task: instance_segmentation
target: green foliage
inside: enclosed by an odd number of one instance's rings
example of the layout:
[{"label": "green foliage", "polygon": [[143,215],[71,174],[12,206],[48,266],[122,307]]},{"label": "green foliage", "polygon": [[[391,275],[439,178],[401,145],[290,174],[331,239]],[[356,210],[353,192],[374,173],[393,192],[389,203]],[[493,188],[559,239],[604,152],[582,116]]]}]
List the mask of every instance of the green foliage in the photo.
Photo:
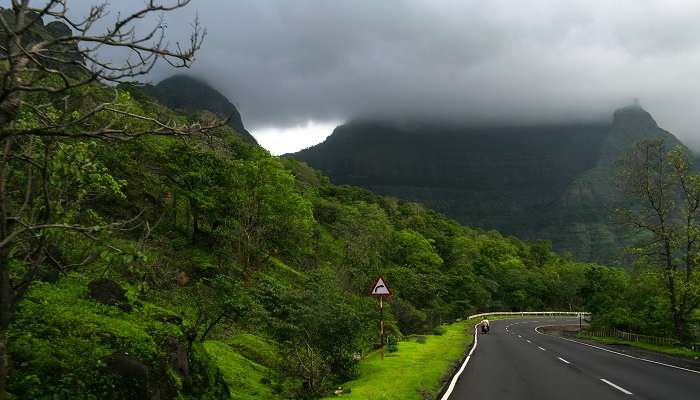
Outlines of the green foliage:
[{"label": "green foliage", "polygon": [[118,386],[118,382],[104,373],[101,358],[116,352],[127,353],[146,364],[159,365],[164,357],[160,347],[166,337],[181,337],[182,333],[177,326],[154,320],[149,307],[135,307],[130,313],[113,306],[102,305],[86,297],[88,279],[74,274],[61,279],[57,284],[36,283],[28,299],[23,302],[10,334],[10,351],[14,364],[9,383],[9,392],[24,398],[47,399],[100,398],[103,392],[114,393],[113,398],[129,388]]},{"label": "green foliage", "polygon": [[581,289],[583,297],[587,299],[586,304],[586,310],[593,314],[593,324],[621,328],[627,328],[629,321],[630,309],[626,303],[624,295],[629,283],[629,277],[625,272],[619,269],[610,269],[598,266],[592,266],[585,272],[585,284]]},{"label": "green foliage", "polygon": [[445,333],[445,330],[443,326],[436,326],[433,330],[432,334],[438,336],[439,336]]},{"label": "green foliage", "polygon": [[365,333],[374,331],[376,324],[376,316],[369,313],[367,309],[359,308],[368,303],[353,298],[338,288],[336,275],[327,269],[311,273],[305,283],[304,295],[291,313],[292,320],[296,322],[297,326],[283,334],[293,348],[309,345],[318,350],[320,356],[326,363],[330,373],[340,378],[348,378],[355,373],[356,360],[354,354],[367,346]]},{"label": "green foliage", "polygon": [[405,229],[396,233],[391,244],[390,255],[393,261],[400,265],[405,265],[424,273],[436,273],[441,266],[443,261],[431,244],[424,236],[419,233],[409,229]]},{"label": "green foliage", "polygon": [[441,386],[450,371],[462,358],[465,351],[473,340],[473,335],[465,333],[465,328],[470,331],[476,321],[463,321],[445,326],[445,333],[440,336],[422,336],[422,343],[415,341],[401,341],[398,351],[386,354],[382,360],[377,351],[368,356],[359,366],[360,373],[358,378],[340,385],[344,392],[341,398],[352,399],[394,399],[419,400],[436,397]]},{"label": "green foliage", "polygon": [[229,398],[238,400],[257,399],[273,399],[278,397],[274,395],[272,389],[269,384],[264,383],[270,372],[268,367],[260,364],[250,359],[238,352],[223,342],[213,341],[208,341],[203,344],[207,353],[211,356],[217,367],[221,372],[226,383],[232,390]]},{"label": "green foliage", "polygon": [[256,363],[273,369],[279,362],[279,350],[276,344],[272,341],[259,336],[248,333],[239,333],[227,338],[223,341],[231,348],[248,359]]},{"label": "green foliage", "polygon": [[616,337],[605,337],[589,336],[585,331],[578,334],[577,337],[606,344],[616,345],[620,345],[636,347],[660,353],[662,353],[674,356],[680,356],[688,358],[696,359],[700,358],[700,353],[689,348],[673,346],[667,346],[651,344],[620,339]]},{"label": "green foliage", "polygon": [[687,342],[691,341],[697,332],[694,312],[700,309],[700,279],[697,273],[699,262],[697,242],[700,237],[700,200],[700,175],[693,171],[693,161],[689,150],[679,144],[669,150],[668,145],[674,143],[663,139],[641,141],[621,160],[618,175],[618,183],[628,202],[616,210],[619,222],[631,228],[640,238],[631,249],[633,254],[637,255],[639,261],[650,267],[650,271],[663,278],[667,291],[667,313],[673,324],[675,338]]},{"label": "green foliage", "polygon": [[392,334],[390,334],[386,336],[387,351],[390,353],[393,353],[398,351],[399,345],[399,341],[396,335]]}]

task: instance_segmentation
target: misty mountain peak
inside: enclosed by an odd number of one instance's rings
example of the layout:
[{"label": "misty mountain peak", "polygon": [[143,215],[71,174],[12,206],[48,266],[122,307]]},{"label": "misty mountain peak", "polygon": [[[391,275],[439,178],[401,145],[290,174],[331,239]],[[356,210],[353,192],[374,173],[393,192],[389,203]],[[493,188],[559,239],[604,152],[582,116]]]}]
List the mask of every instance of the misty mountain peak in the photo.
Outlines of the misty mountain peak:
[{"label": "misty mountain peak", "polygon": [[643,109],[636,100],[635,103],[631,105],[618,109],[614,113],[613,126],[622,126],[633,129],[647,130],[650,129],[657,129],[658,125],[650,113]]}]

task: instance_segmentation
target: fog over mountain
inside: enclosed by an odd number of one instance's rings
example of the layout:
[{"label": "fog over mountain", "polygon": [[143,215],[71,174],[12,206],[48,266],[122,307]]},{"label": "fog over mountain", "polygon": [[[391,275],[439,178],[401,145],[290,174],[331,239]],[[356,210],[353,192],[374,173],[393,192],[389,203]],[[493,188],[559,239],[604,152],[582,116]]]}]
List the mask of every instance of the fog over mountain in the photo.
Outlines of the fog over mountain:
[{"label": "fog over mountain", "polygon": [[[596,119],[637,97],[662,125],[691,145],[700,145],[700,112],[700,80],[696,79],[700,64],[700,2],[689,0],[654,1],[648,0],[583,0],[483,1],[346,1],[196,0],[182,12],[168,16],[169,35],[176,38],[182,26],[197,14],[210,33],[192,72],[223,92],[239,109],[248,128],[295,126],[311,120],[322,122],[346,120],[361,116],[417,117],[427,119],[471,121],[481,124],[533,123]],[[163,65],[151,77],[156,81],[173,74]],[[128,0],[113,5],[128,9],[142,1]]]}]

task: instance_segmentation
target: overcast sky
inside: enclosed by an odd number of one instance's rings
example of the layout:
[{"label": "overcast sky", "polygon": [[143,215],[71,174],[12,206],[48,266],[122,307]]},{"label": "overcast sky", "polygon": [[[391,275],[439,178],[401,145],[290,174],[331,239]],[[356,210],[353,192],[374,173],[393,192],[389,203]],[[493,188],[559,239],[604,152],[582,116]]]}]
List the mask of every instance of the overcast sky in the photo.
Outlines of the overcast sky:
[{"label": "overcast sky", "polygon": [[[209,81],[238,106],[246,125],[262,143],[276,153],[297,150],[323,140],[334,125],[361,115],[447,119],[485,123],[524,123],[592,118],[608,115],[617,107],[630,104],[636,96],[664,128],[669,129],[690,145],[700,144],[700,0],[510,0],[391,0],[344,1],[340,0],[194,0],[186,10],[166,16],[171,38],[182,38],[182,32],[196,13],[209,31],[204,46],[191,73]],[[155,71],[152,78],[156,81],[174,73],[164,66]],[[138,0],[111,1],[120,7],[143,3]],[[82,7],[88,0],[72,0],[73,7]]]}]

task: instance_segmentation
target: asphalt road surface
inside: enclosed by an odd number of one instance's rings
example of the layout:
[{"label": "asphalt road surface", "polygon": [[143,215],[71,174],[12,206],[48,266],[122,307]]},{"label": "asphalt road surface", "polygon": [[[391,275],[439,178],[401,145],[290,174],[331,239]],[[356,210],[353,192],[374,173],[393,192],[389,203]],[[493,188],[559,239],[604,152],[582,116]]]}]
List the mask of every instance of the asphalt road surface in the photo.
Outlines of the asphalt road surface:
[{"label": "asphalt road surface", "polygon": [[594,400],[619,399],[700,400],[700,373],[688,371],[629,357],[562,338],[538,333],[535,328],[542,325],[573,324],[578,320],[530,318],[528,319],[491,321],[491,332],[485,335],[479,334],[477,346],[456,384],[448,400],[476,399],[493,400],[517,399],[522,400],[577,399]]}]

